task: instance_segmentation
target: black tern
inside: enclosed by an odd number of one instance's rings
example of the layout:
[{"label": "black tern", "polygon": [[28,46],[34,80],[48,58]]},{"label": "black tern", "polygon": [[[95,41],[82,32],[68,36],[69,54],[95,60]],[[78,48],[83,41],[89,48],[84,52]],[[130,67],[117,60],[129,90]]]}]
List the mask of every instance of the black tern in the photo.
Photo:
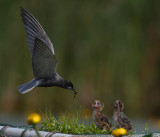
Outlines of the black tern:
[{"label": "black tern", "polygon": [[31,54],[32,59],[32,63],[33,73],[35,78],[27,83],[18,86],[18,91],[23,94],[28,92],[34,88],[35,87],[48,87],[57,86],[62,88],[69,89],[74,91],[74,97],[77,93],[77,92],[74,88],[72,82],[63,79],[56,71],[57,61],[56,59],[53,45],[49,38],[40,24],[35,18],[35,17],[26,10],[21,7],[20,9],[21,11],[22,20],[24,24],[27,40]]}]

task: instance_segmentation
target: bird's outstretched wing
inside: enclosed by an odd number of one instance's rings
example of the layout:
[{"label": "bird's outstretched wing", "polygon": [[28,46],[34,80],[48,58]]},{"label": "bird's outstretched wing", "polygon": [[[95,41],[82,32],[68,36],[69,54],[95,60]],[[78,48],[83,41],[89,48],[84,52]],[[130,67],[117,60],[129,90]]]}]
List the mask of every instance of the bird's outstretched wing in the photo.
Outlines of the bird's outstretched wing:
[{"label": "bird's outstretched wing", "polygon": [[56,61],[53,45],[45,32],[42,27],[33,15],[32,15],[27,11],[25,9],[21,8],[21,14],[25,29],[27,38],[27,40],[31,54],[32,58],[33,72],[36,79],[52,77],[54,74],[56,74]]},{"label": "bird's outstretched wing", "polygon": [[55,56],[52,52],[44,42],[38,38],[36,38],[35,41],[35,43],[33,51],[32,62],[34,75],[36,79],[47,79],[53,77],[56,73],[56,61],[57,63]]}]

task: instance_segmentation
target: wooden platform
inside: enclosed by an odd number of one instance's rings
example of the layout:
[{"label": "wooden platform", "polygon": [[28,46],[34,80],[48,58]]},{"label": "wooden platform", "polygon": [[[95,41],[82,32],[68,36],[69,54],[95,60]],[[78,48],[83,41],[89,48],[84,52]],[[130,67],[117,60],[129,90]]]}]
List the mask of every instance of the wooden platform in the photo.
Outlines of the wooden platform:
[{"label": "wooden platform", "polygon": [[[37,137],[37,135],[34,129],[26,129],[13,127],[5,126],[0,126],[0,137]],[[75,135],[67,134],[59,133],[51,132],[39,131],[39,132],[41,136],[42,137],[114,137],[111,135]],[[132,137],[142,137],[146,134],[134,134],[136,135],[132,135]],[[160,137],[160,133],[153,133],[153,137]],[[128,136],[123,136],[126,137]]]}]

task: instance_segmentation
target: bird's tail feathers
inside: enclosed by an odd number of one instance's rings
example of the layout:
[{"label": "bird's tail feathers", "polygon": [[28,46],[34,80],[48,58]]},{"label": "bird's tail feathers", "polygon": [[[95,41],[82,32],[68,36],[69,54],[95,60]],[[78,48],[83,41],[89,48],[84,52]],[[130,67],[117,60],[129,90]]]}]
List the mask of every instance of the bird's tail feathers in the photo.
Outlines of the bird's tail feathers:
[{"label": "bird's tail feathers", "polygon": [[39,84],[37,80],[35,79],[32,80],[27,83],[23,84],[19,86],[18,87],[18,91],[23,94],[27,93],[28,92],[38,85]]}]

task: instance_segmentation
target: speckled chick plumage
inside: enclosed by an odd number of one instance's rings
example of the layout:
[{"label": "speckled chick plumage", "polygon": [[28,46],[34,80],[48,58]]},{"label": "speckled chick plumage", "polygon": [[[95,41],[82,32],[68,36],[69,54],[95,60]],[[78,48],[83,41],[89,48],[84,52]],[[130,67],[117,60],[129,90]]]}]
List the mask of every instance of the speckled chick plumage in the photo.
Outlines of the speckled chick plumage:
[{"label": "speckled chick plumage", "polygon": [[112,126],[112,125],[109,121],[107,117],[103,114],[101,113],[102,109],[103,111],[104,105],[101,101],[97,100],[95,100],[95,104],[93,106],[92,104],[93,112],[92,117],[93,121],[97,127],[97,128],[102,130],[103,129],[109,130]]},{"label": "speckled chick plumage", "polygon": [[128,132],[131,131],[132,127],[130,122],[127,117],[123,111],[124,105],[122,102],[123,101],[117,100],[116,99],[114,106],[114,108],[113,119],[115,123],[117,128],[123,128],[127,130]]}]

